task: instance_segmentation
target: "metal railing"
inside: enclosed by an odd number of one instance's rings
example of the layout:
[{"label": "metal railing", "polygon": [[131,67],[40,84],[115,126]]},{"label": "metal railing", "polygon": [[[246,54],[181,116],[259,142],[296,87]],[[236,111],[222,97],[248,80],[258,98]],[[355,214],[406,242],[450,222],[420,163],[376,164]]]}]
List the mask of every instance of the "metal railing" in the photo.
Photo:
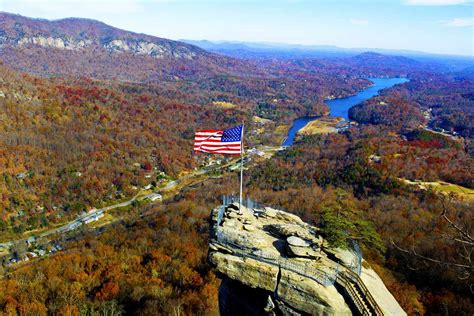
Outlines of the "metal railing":
[{"label": "metal railing", "polygon": [[[270,205],[267,203],[263,204],[259,202],[253,200],[248,197],[247,197],[243,199],[243,205],[248,208],[253,209],[262,209],[266,207],[268,207],[288,213],[298,215],[298,213],[303,213],[298,210],[290,209],[288,209],[279,205]],[[222,205],[226,206],[227,205],[231,203],[239,203],[239,197],[234,195],[223,195],[222,198]]]},{"label": "metal railing", "polygon": [[[231,203],[239,202],[239,198],[232,196],[223,196],[223,204],[219,207],[217,219],[217,228],[215,234],[214,242],[218,243],[226,247],[231,249],[234,255],[244,258],[249,258],[275,266],[296,273],[313,280],[324,286],[334,285],[337,279],[339,284],[345,288],[353,302],[363,315],[368,313],[367,309],[372,310],[377,315],[383,315],[383,312],[361,279],[360,276],[362,268],[362,254],[358,243],[351,239],[349,243],[355,255],[349,267],[340,269],[338,264],[331,274],[328,272],[306,264],[299,264],[287,258],[266,252],[260,249],[243,247],[238,240],[230,240],[219,228],[225,212],[225,206]],[[261,205],[248,198],[243,201],[244,206],[251,208],[261,208]],[[363,298],[370,305],[366,305]],[[243,242],[245,237],[241,237]],[[354,288],[350,285],[354,284]]]},{"label": "metal railing", "polygon": [[362,274],[361,273],[362,265],[362,254],[359,246],[357,242],[356,241],[351,239],[349,242],[349,244],[351,247],[355,256],[351,263],[349,267],[352,271],[358,275]]},{"label": "metal railing", "polygon": [[[349,245],[352,249],[355,256],[351,263],[349,267],[351,270],[359,275],[361,274],[362,264],[362,254],[359,246],[356,240],[349,240]],[[217,226],[220,226],[221,221],[222,221],[225,210],[225,206],[232,203],[239,203],[239,197],[232,195],[222,195],[222,204],[219,209],[218,217],[217,222]],[[258,209],[263,208],[263,205],[258,202],[254,201],[247,197],[247,198],[242,201],[244,206],[248,208],[253,208]]]},{"label": "metal railing", "polygon": [[[222,205],[226,206],[227,205],[233,203],[239,203],[239,196],[229,195],[223,195],[222,198]],[[254,201],[248,197],[246,199],[245,197],[242,201],[243,206],[244,206],[251,209],[254,208],[262,208],[263,206],[259,203],[255,201]]]},{"label": "metal railing", "polygon": [[228,239],[221,231],[217,230],[215,243],[216,242],[231,249],[234,255],[245,258],[249,258],[285,269],[301,275],[313,280],[324,286],[328,286],[333,285],[339,272],[339,267],[338,265],[332,274],[306,264],[299,264],[291,261],[290,259],[266,252],[260,249],[253,249],[244,247],[231,240]]},{"label": "metal railing", "polygon": [[345,278],[351,281],[357,286],[358,290],[360,293],[366,300],[370,306],[370,307],[376,315],[384,315],[384,314],[382,310],[360,277],[356,273],[349,269],[340,274],[340,278],[341,277]]},{"label": "metal railing", "polygon": [[226,206],[222,205],[220,206],[219,206],[218,210],[217,223],[217,227],[219,227],[223,219],[223,218],[225,211],[225,207]]},{"label": "metal railing", "polygon": [[365,303],[363,299],[358,291],[354,286],[353,288],[351,281],[343,276],[343,274],[339,274],[336,282],[342,287],[350,298],[350,300],[358,311],[359,311],[360,315],[370,315],[370,309]]}]

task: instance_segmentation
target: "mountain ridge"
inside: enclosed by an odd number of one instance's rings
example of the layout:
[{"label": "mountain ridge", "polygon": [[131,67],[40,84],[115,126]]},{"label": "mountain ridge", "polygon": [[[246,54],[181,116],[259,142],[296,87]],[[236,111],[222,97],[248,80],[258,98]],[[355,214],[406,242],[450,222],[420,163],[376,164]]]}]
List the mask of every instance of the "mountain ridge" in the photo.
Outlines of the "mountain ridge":
[{"label": "mountain ridge", "polygon": [[43,19],[36,19],[8,13],[0,12],[0,49],[1,59],[9,66],[16,70],[42,76],[60,76],[87,77],[103,80],[116,80],[134,82],[148,82],[190,80],[211,77],[221,74],[229,75],[236,74],[235,68],[244,73],[259,73],[256,68],[236,59],[206,51],[196,46],[158,37],[126,31],[95,20],[76,18],[70,18],[52,21]]},{"label": "mountain ridge", "polygon": [[14,46],[19,47],[31,44],[47,47],[74,50],[96,46],[104,48],[111,53],[130,52],[136,55],[147,55],[157,58],[171,57],[192,59],[200,55],[208,56],[208,52],[196,46],[159,37],[127,31],[106,24],[97,20],[78,18],[68,18],[57,20],[51,20],[30,18],[19,15],[4,12],[0,12],[0,46]]},{"label": "mountain ridge", "polygon": [[310,55],[314,53],[328,52],[332,54],[338,53],[344,55],[354,56],[366,52],[374,52],[386,55],[398,55],[406,57],[415,57],[448,58],[473,60],[474,56],[444,54],[442,53],[432,53],[428,52],[402,49],[389,49],[370,47],[351,48],[335,46],[336,45],[315,45],[293,44],[266,42],[224,41],[200,40],[184,39],[180,39],[180,41],[200,47],[212,51],[227,50],[234,48],[265,51],[266,50],[302,52]]}]

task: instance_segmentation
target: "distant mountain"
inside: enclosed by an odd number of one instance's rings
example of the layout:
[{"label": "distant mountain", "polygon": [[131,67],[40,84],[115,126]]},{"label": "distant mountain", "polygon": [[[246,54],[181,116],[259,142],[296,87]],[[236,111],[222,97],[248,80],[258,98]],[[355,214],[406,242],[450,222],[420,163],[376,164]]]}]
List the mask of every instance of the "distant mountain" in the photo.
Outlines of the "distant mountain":
[{"label": "distant mountain", "polygon": [[200,55],[207,55],[208,53],[197,47],[184,43],[142,34],[137,34],[112,27],[98,21],[78,18],[70,18],[53,21],[27,18],[22,16],[6,13],[0,13],[0,46],[23,47],[34,45],[65,50],[75,50],[96,48],[101,48],[110,53],[130,53],[136,55],[145,55],[157,58],[193,59]]},{"label": "distant mountain", "polygon": [[214,52],[238,58],[280,58],[284,59],[305,58],[331,58],[348,57],[357,54],[335,46],[327,46],[323,45],[319,46],[290,45],[282,44],[234,42],[214,42],[206,40],[185,40],[182,41],[202,48]]},{"label": "distant mountain", "polygon": [[408,68],[412,69],[416,67],[420,67],[422,63],[413,59],[401,56],[397,56],[383,55],[378,53],[372,52],[366,52],[349,58],[344,61],[344,64],[352,66],[356,68],[368,68],[381,69],[388,68],[392,69],[401,68]]},{"label": "distant mountain", "polygon": [[309,58],[328,58],[333,59],[356,56],[367,52],[371,52],[386,55],[407,57],[422,62],[431,64],[448,70],[457,71],[470,66],[474,66],[474,58],[467,56],[446,55],[407,50],[399,50],[372,48],[344,48],[328,45],[297,45],[277,43],[232,42],[228,41],[222,41],[216,42],[205,40],[181,40],[184,42],[195,45],[212,52],[218,53],[237,58],[251,59],[256,58],[262,59],[269,58],[292,59]]},{"label": "distant mountain", "polygon": [[454,76],[458,79],[463,79],[474,80],[474,66],[470,67],[468,67],[458,72],[454,73]]},{"label": "distant mountain", "polygon": [[41,19],[34,19],[12,14],[0,12],[0,57],[5,63],[18,70],[44,75],[78,75],[106,79],[114,78],[133,81],[193,78],[206,75],[210,72],[215,73],[229,73],[232,66],[240,64],[241,62],[206,51],[196,46],[181,42],[126,31],[110,26],[98,21],[88,19],[72,18],[52,21]]},{"label": "distant mountain", "polygon": [[317,115],[327,112],[327,108],[323,101],[327,95],[350,95],[367,86],[369,81],[353,76],[349,76],[347,67],[335,69],[333,64],[323,64],[311,59],[308,64],[289,63],[285,60],[260,61],[239,59],[210,52],[190,44],[122,30],[94,20],[73,18],[52,21],[41,19],[34,19],[7,13],[0,13],[0,60],[15,70],[48,77],[67,77],[65,81],[89,78],[108,81],[112,83],[116,81],[146,84],[153,86],[154,93],[181,102],[186,101],[194,104],[209,105],[216,101],[230,102],[250,108],[258,104],[258,115],[277,120],[293,120],[292,116]]}]

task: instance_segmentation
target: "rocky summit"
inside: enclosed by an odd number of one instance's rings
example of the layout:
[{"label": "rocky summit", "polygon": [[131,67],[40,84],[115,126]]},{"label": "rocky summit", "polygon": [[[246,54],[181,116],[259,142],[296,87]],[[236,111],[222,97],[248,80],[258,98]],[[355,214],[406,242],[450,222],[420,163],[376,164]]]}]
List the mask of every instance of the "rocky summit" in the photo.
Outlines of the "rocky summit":
[{"label": "rocky summit", "polygon": [[209,251],[209,260],[223,279],[219,293],[219,303],[221,314],[230,315],[244,314],[267,315],[407,315],[387,289],[378,275],[363,258],[355,242],[348,249],[333,248],[320,236],[318,228],[304,222],[296,215],[267,207],[257,209],[242,207],[234,203],[214,209],[211,213],[211,225]]}]

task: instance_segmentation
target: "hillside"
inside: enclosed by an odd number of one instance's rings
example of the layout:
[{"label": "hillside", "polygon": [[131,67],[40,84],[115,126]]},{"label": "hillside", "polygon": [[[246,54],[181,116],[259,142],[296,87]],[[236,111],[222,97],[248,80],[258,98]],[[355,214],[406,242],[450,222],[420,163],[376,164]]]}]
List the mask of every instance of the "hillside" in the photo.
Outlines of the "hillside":
[{"label": "hillside", "polygon": [[[134,190],[152,182],[157,183],[163,178],[161,172],[168,176],[175,176],[182,171],[193,169],[196,163],[191,151],[193,130],[200,126],[226,125],[222,109],[211,107],[202,107],[189,102],[155,95],[144,87],[138,90],[136,86],[121,84],[102,84],[88,80],[47,80],[19,74],[0,64],[0,168],[2,177],[0,181],[0,238],[34,229],[61,223],[94,206],[137,194]],[[236,110],[233,115],[237,119],[244,117],[242,112]]]},{"label": "hillside", "polygon": [[31,43],[39,46],[69,50],[75,50],[95,48],[102,48],[113,54],[128,52],[134,55],[148,55],[155,58],[162,58],[191,59],[208,56],[209,54],[195,46],[156,37],[126,31],[112,27],[98,21],[79,18],[69,18],[52,21],[40,19],[33,19],[7,13],[0,13],[2,33],[1,44],[16,47],[28,47]]},{"label": "hillside", "polygon": [[[0,12],[0,289],[0,314],[73,314],[216,315],[219,279],[207,259],[209,238],[213,239],[208,213],[222,202],[222,197],[238,193],[238,158],[192,154],[194,132],[198,129],[224,129],[245,122],[244,146],[247,151],[244,178],[244,196],[318,228],[319,234],[330,247],[347,248],[356,240],[366,261],[361,269],[371,266],[408,315],[473,314],[472,291],[472,219],[474,205],[459,188],[473,189],[473,92],[472,69],[452,73],[410,58],[369,53],[333,59],[295,58],[236,58],[215,54],[185,43],[129,32],[92,20],[73,18],[48,22]],[[288,148],[279,146],[294,119],[301,116],[325,116],[328,111],[325,99],[352,95],[371,84],[369,77],[406,77],[409,81],[384,90],[350,110],[359,124],[312,135],[303,135]],[[225,220],[231,229],[258,222],[253,218]],[[278,282],[304,282],[275,275]],[[85,219],[100,212],[103,217],[89,222]],[[259,219],[265,235],[269,222]],[[427,185],[443,183],[444,191]],[[257,246],[258,238],[248,238]],[[314,302],[303,298],[302,304]]]},{"label": "hillside", "polygon": [[270,113],[269,118],[290,121],[297,115],[320,115],[328,110],[322,101],[329,94],[350,95],[370,84],[367,80],[332,75],[340,69],[320,66],[307,69],[280,61],[272,61],[264,64],[227,57],[207,52],[195,46],[180,42],[124,31],[93,20],[72,18],[54,21],[34,19],[6,13],[0,13],[0,58],[8,66],[19,71],[45,77],[77,77],[101,80],[154,84],[153,89],[158,93],[167,97],[180,99],[184,98],[198,104],[206,104],[216,101],[231,102],[235,104],[246,104],[253,108],[259,105],[263,110],[256,113],[262,115]]},{"label": "hillside", "polygon": [[34,19],[7,13],[0,13],[0,47],[4,61],[16,69],[40,74],[55,75],[73,75],[86,76],[104,79],[117,79],[134,81],[173,80],[181,78],[195,78],[218,73],[230,73],[230,66],[239,66],[239,63],[231,59],[212,54],[193,45],[152,36],[125,31],[94,20],[73,18],[51,21],[40,19]]}]

